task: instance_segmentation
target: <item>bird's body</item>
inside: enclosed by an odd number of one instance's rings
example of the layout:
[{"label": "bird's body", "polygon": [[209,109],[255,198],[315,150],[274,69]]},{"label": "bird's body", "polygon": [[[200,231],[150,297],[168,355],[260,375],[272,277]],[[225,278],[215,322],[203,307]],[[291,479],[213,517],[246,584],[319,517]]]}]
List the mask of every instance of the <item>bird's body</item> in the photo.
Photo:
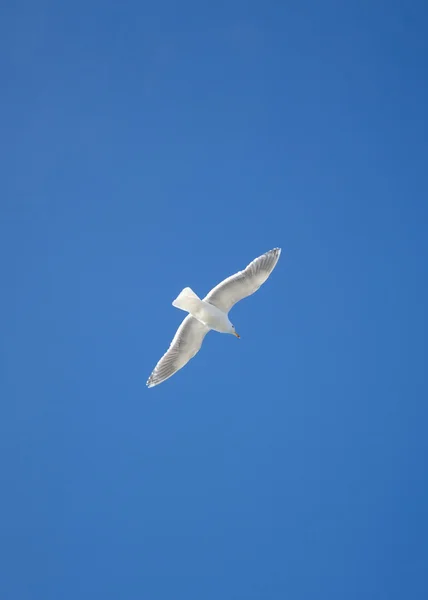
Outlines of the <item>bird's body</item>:
[{"label": "bird's body", "polygon": [[198,298],[196,294],[189,288],[185,288],[172,304],[176,307],[186,311],[203,324],[216,331],[222,333],[229,333],[233,327],[226,313],[218,308],[216,306]]},{"label": "bird's body", "polygon": [[229,311],[236,302],[254,293],[266,280],[276,265],[281,252],[281,248],[275,248],[254,260],[243,270],[227,278],[211,290],[202,300],[188,287],[184,288],[172,304],[176,307],[189,313],[178,329],[167,351],[157,364],[147,382],[148,387],[152,387],[163,382],[184,366],[199,350],[205,336],[211,329],[221,333],[229,333],[239,337],[228,316]]},{"label": "bird's body", "polygon": [[202,307],[202,314],[197,318],[204,324],[208,326],[212,329],[220,333],[230,333],[230,331],[233,326],[228,317],[228,315],[216,307],[203,300],[201,301]]}]

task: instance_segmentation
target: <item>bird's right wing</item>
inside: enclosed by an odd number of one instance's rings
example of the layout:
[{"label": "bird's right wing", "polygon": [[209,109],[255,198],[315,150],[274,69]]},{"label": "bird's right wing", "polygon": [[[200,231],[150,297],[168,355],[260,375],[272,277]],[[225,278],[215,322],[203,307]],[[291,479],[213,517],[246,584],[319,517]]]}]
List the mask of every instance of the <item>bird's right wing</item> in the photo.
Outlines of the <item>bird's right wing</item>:
[{"label": "bird's right wing", "polygon": [[152,387],[161,383],[170,377],[185,365],[199,350],[205,336],[211,329],[189,314],[183,321],[177,331],[172,341],[168,350],[159,361],[149,378],[147,382],[147,387]]},{"label": "bird's right wing", "polygon": [[265,282],[276,265],[281,252],[281,248],[276,248],[253,260],[245,269],[229,277],[213,288],[203,300],[215,306],[227,314],[234,304],[257,291],[261,285]]}]

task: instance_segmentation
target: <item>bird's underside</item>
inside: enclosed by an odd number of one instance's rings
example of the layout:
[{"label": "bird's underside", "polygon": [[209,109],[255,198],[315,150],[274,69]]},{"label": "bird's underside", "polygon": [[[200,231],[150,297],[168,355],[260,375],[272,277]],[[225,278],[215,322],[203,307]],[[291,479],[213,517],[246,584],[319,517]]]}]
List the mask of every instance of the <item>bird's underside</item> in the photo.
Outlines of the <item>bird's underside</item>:
[{"label": "bird's underside", "polygon": [[[252,261],[245,269],[227,278],[217,285],[202,300],[210,304],[227,316],[231,308],[239,301],[255,293],[267,279],[277,263],[281,252],[281,248],[275,248]],[[163,382],[174,374],[185,365],[199,350],[205,336],[211,328],[190,314],[188,314],[179,327],[167,351],[158,362],[147,382],[147,387],[153,387]],[[188,310],[175,304],[180,298],[181,294],[191,288],[185,288],[172,305]],[[190,290],[199,301],[201,300]]]}]

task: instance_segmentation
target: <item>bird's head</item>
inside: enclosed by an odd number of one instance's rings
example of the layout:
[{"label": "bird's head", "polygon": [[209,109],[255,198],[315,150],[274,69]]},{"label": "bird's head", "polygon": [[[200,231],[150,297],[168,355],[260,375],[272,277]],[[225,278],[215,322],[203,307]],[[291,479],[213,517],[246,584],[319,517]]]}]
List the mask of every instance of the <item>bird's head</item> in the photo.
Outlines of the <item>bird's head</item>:
[{"label": "bird's head", "polygon": [[231,324],[231,326],[230,333],[234,335],[238,338],[240,338],[240,335],[237,333],[233,324]]}]

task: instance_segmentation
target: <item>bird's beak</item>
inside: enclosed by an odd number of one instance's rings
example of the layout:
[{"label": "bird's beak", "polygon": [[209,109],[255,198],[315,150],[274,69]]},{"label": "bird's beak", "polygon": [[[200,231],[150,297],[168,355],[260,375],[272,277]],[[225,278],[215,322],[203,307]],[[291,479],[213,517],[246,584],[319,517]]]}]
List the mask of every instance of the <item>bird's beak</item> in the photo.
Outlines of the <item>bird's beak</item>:
[{"label": "bird's beak", "polygon": [[240,336],[235,330],[234,335],[238,338],[240,338]]}]

